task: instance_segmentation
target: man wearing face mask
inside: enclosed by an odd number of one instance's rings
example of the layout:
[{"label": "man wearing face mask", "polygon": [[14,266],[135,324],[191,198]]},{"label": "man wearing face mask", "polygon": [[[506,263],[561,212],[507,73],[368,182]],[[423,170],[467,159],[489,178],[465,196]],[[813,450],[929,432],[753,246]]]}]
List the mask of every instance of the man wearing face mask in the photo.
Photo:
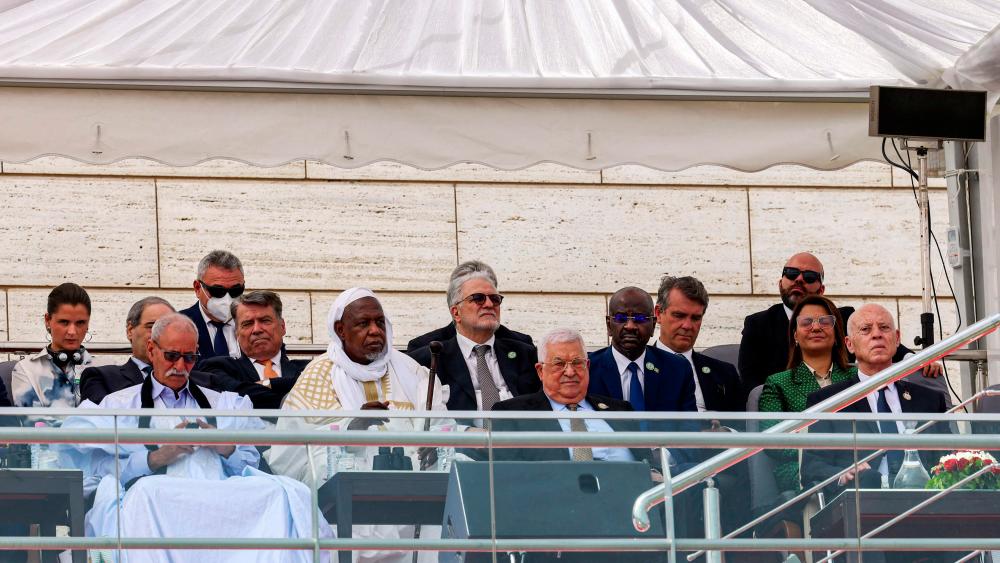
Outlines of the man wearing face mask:
[{"label": "man wearing face mask", "polygon": [[197,268],[197,277],[193,286],[198,302],[191,307],[178,312],[190,318],[198,329],[198,348],[202,359],[220,356],[240,357],[241,353],[231,312],[231,303],[244,292],[245,285],[244,272],[240,260],[233,254],[224,250],[214,250],[201,259]]}]

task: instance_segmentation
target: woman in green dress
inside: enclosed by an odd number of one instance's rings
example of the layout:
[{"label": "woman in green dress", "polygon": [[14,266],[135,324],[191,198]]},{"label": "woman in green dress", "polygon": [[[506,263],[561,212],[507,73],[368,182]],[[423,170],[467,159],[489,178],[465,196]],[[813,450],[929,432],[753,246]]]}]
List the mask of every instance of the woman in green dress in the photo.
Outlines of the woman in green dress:
[{"label": "woman in green dress", "polygon": [[[854,375],[854,368],[848,366],[844,332],[845,324],[836,306],[827,298],[817,295],[802,298],[793,311],[789,325],[790,358],[787,370],[769,376],[764,384],[759,401],[759,410],[765,412],[801,412],[806,408],[808,395],[822,387],[848,379]],[[799,474],[799,450],[791,449],[781,450],[769,449],[765,452],[776,460],[775,475],[779,491],[800,491]],[[779,421],[762,421],[761,428],[773,426]]]}]

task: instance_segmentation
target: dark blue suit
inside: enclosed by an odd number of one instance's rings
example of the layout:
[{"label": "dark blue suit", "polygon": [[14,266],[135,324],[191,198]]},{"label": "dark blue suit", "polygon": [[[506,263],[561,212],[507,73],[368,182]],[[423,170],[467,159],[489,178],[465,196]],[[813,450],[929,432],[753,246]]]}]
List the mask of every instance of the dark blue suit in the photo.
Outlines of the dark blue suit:
[{"label": "dark blue suit", "polygon": [[198,330],[198,347],[200,356],[202,361],[216,356],[212,339],[209,334],[208,328],[200,311],[200,303],[196,302],[192,307],[178,311],[189,318],[193,321]]},{"label": "dark blue suit", "polygon": [[[696,411],[695,385],[690,364],[685,359],[647,345],[643,365],[638,366],[644,373],[643,394],[647,411]],[[619,370],[610,346],[588,354],[591,362],[588,393],[608,396],[620,400],[624,398]],[[651,363],[655,369],[648,369],[646,365]]]}]

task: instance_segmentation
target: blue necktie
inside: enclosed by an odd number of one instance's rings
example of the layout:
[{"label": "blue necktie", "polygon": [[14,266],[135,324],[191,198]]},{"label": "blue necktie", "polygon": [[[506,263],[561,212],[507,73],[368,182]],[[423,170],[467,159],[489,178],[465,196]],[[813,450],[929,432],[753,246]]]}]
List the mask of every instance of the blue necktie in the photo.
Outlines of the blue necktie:
[{"label": "blue necktie", "polygon": [[629,401],[636,411],[645,411],[645,403],[642,386],[641,386],[638,375],[638,365],[634,362],[630,362],[626,369],[630,372]]},{"label": "blue necktie", "polygon": [[[887,450],[886,454],[889,474],[892,475],[901,467],[903,459],[903,452],[899,450]],[[877,409],[879,413],[884,413],[891,414],[892,412],[886,397],[886,388],[884,387],[878,391],[877,404]],[[879,421],[879,427],[882,434],[898,434],[898,428],[895,421]]]},{"label": "blue necktie", "polygon": [[225,323],[214,321],[209,322],[216,328],[216,332],[213,343],[214,355],[219,356],[228,356],[229,352],[228,345],[223,330]]}]

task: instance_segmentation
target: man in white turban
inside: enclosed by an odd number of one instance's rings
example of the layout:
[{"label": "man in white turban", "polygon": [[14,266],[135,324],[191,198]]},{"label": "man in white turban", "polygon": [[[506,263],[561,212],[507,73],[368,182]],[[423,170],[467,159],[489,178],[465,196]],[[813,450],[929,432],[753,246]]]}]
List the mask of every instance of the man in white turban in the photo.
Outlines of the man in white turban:
[{"label": "man in white turban", "polygon": [[[410,411],[425,409],[429,372],[408,356],[392,348],[392,325],[375,294],[364,287],[345,290],[334,302],[327,319],[330,342],[327,352],[317,357],[304,369],[282,405],[282,410],[320,410],[333,411],[390,410]],[[330,467],[326,447],[273,446],[267,454],[269,465],[276,472],[316,486],[322,485],[338,468]],[[351,419],[333,414],[325,417],[281,417],[277,425],[278,429],[299,430],[307,429],[332,430],[363,429],[380,421],[373,419]],[[357,525],[353,529],[353,536],[385,538],[412,537],[413,526]],[[354,562],[402,562],[410,560],[410,552],[355,551]],[[395,431],[419,430],[422,420],[394,418],[385,423],[385,428]],[[357,456],[355,469],[371,470],[372,448],[348,448],[349,454]],[[446,410],[439,381],[435,381],[432,410]],[[426,455],[434,450],[422,449],[420,459],[412,459],[415,468],[432,460]],[[433,420],[432,426],[448,422],[444,420]],[[407,448],[407,454],[415,458],[413,448]]]}]

